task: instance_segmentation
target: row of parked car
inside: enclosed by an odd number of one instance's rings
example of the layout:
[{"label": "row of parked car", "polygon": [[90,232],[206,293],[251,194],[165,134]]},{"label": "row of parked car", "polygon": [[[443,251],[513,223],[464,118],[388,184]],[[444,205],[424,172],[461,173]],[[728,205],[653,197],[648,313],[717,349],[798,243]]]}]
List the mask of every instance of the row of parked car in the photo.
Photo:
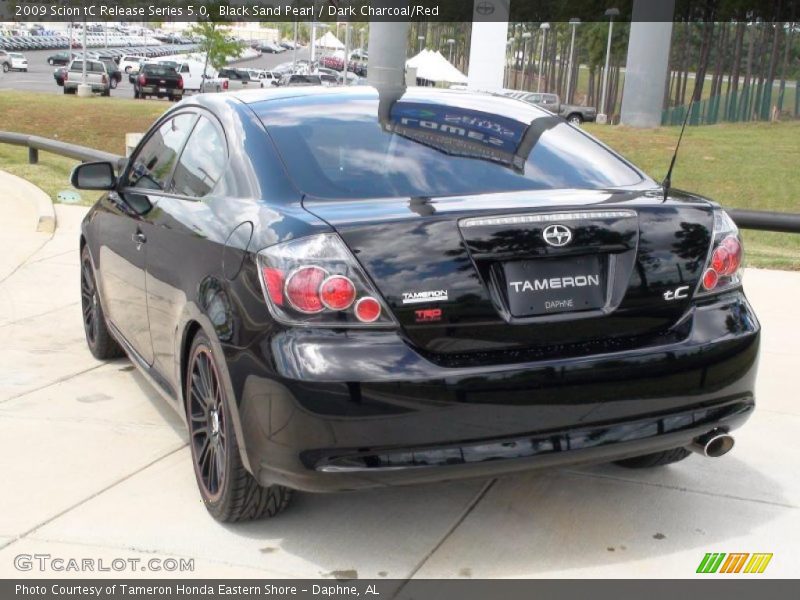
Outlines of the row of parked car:
[{"label": "row of parked car", "polygon": [[[195,51],[198,47],[194,44],[178,45],[169,44],[165,45],[138,47],[125,47],[107,48],[87,51],[87,56],[101,60],[110,60],[121,65],[128,57],[153,58],[166,56]],[[83,54],[83,52],[61,51],[50,55],[47,60],[50,66],[67,65],[74,58]],[[123,71],[129,72],[120,66]]]},{"label": "row of parked car", "polygon": [[[82,32],[75,32],[73,36],[57,34],[51,35],[0,36],[0,49],[8,51],[25,51],[68,48],[83,48],[83,37]],[[86,47],[91,48],[97,48],[106,46],[121,47],[133,47],[152,46],[157,40],[152,37],[116,34],[87,33]],[[179,41],[178,46],[184,43]],[[191,41],[187,39],[187,43]]]}]

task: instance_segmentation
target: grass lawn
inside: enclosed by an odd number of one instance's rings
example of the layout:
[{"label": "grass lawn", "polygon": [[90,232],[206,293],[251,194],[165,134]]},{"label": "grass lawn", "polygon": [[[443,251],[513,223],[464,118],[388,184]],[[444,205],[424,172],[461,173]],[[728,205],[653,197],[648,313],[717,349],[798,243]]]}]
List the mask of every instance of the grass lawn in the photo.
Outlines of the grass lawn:
[{"label": "grass lawn", "polygon": [[[673,186],[705,195],[729,207],[800,213],[800,121],[777,123],[722,124],[687,129],[673,176]],[[76,97],[8,91],[0,93],[0,113],[4,116],[2,128],[24,133],[32,133],[123,154],[125,132],[144,132],[171,104],[164,102],[95,97],[86,101]],[[641,130],[619,127],[588,125],[586,129],[635,163],[658,181],[664,177],[680,129],[675,127]],[[74,161],[42,152],[39,165],[27,165],[27,149],[0,144],[0,168],[30,180],[55,198],[58,191],[69,189],[68,176]],[[800,235],[745,231],[748,264],[755,266],[800,270]],[[81,195],[85,204],[92,203],[99,194],[83,191]]]},{"label": "grass lawn", "polygon": [[[673,186],[710,197],[726,207],[800,213],[800,120],[777,123],[724,124],[687,128],[672,178]],[[668,127],[649,130],[590,125],[585,128],[659,181],[664,177],[679,134],[679,127]],[[748,264],[754,266],[800,270],[800,235],[750,231],[744,231]]]}]

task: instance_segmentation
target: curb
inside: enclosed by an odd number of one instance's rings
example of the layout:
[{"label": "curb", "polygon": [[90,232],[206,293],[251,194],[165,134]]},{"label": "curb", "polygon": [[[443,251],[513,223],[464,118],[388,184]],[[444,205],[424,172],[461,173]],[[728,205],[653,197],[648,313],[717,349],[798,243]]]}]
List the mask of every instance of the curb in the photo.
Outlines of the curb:
[{"label": "curb", "polygon": [[4,177],[11,177],[23,196],[29,199],[34,203],[35,207],[37,222],[36,231],[50,234],[54,233],[56,226],[56,216],[53,202],[49,195],[32,183],[20,177],[14,175],[7,172],[3,172]]}]

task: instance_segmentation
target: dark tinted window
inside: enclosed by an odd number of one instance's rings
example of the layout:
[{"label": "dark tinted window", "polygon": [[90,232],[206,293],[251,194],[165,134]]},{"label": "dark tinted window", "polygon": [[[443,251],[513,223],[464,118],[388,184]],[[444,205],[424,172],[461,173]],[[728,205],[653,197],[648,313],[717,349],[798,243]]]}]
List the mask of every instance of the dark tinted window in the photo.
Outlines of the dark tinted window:
[{"label": "dark tinted window", "polygon": [[175,117],[164,122],[154,133],[135,157],[129,173],[127,185],[134,187],[155,190],[163,190],[169,175],[186,138],[195,119],[195,115],[186,113]]},{"label": "dark tinted window", "polygon": [[227,155],[224,140],[216,127],[206,117],[201,117],[193,131],[175,170],[169,192],[194,197],[203,197],[211,191],[221,176],[226,160]]},{"label": "dark tinted window", "polygon": [[395,102],[385,109],[383,123],[378,119],[378,104],[374,93],[343,102],[339,95],[309,96],[302,98],[268,101],[255,107],[276,144],[295,185],[304,192],[317,197],[346,198],[442,196],[562,188],[593,189],[631,185],[641,181],[640,175],[631,167],[592,139],[559,119],[522,102],[490,96],[447,95],[448,105],[411,100]]},{"label": "dark tinted window", "polygon": [[151,64],[143,66],[142,73],[156,77],[177,77],[177,74],[174,68],[170,66],[159,65]]}]

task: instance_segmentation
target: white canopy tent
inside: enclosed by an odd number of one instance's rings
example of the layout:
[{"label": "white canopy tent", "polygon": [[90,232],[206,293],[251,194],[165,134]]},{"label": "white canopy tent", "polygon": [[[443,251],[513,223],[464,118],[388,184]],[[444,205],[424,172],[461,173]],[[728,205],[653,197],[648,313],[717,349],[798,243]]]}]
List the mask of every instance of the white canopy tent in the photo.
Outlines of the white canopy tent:
[{"label": "white canopy tent", "polygon": [[316,40],[315,44],[317,48],[322,48],[338,50],[344,50],[345,46],[332,32],[328,31],[327,33]]},{"label": "white canopy tent", "polygon": [[463,84],[467,83],[467,77],[452,65],[440,52],[436,52],[425,49],[418,54],[407,61],[406,66],[416,68],[416,77],[430,81]]}]

